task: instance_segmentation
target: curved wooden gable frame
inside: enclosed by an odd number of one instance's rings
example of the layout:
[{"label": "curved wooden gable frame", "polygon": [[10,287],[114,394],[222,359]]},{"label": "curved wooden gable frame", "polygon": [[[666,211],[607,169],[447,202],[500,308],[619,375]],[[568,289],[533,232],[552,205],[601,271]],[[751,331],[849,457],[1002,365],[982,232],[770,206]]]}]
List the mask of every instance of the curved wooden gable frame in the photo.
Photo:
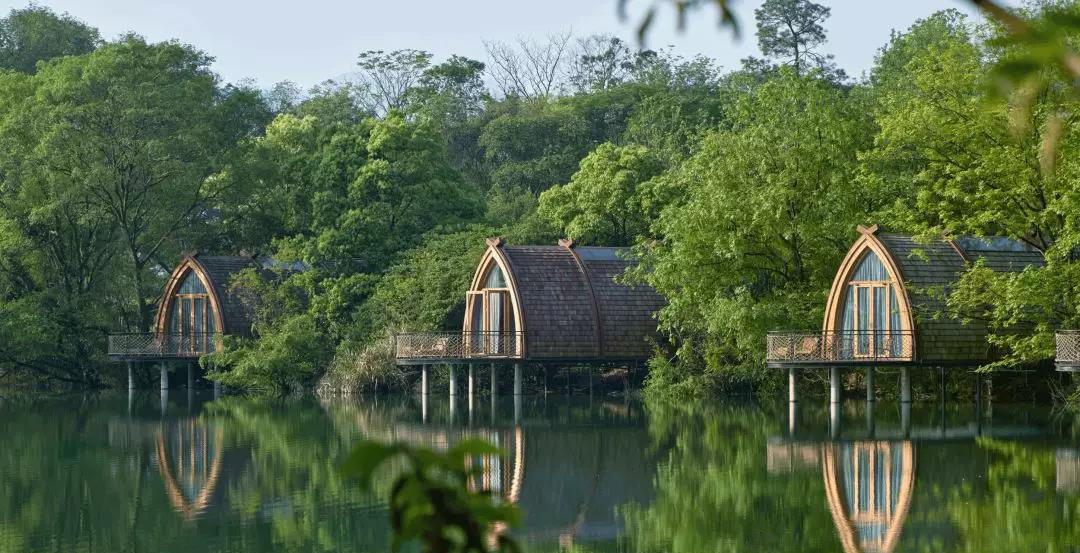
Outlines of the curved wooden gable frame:
[{"label": "curved wooden gable frame", "polygon": [[[842,309],[845,299],[847,286],[859,264],[868,251],[873,251],[884,265],[892,278],[895,289],[900,292],[897,296],[898,304],[901,314],[902,331],[911,332],[914,337],[915,327],[910,298],[900,266],[890,251],[876,235],[879,228],[876,224],[867,228],[861,225],[857,228],[861,234],[860,238],[852,245],[841,264],[836,274],[827,299],[823,331],[829,333],[838,331],[842,321]],[[912,339],[911,358],[915,358],[916,340]]]},{"label": "curved wooden gable frame", "polygon": [[190,271],[198,277],[206,289],[214,316],[217,332],[223,334],[228,331],[225,327],[221,301],[218,295],[213,281],[205,268],[194,255],[187,255],[184,259],[174,270],[165,287],[161,305],[158,311],[155,327],[158,333],[166,333],[168,329],[168,314],[172,308],[177,290],[182,284],[184,276]]},{"label": "curved wooden gable frame", "polygon": [[[824,444],[823,448],[822,463],[823,475],[828,505],[842,545],[845,553],[860,553],[856,530],[848,517],[844,502],[840,479],[840,465],[836,457],[837,444]],[[886,531],[885,541],[881,550],[886,553],[891,552],[897,545],[912,500],[915,476],[915,465],[914,444],[910,441],[903,441],[902,455],[904,466],[900,484],[900,490],[895,511]]]},{"label": "curved wooden gable frame", "polygon": [[[223,451],[221,447],[216,448],[207,481],[192,502],[188,501],[181,488],[174,473],[165,442],[163,432],[159,430],[156,437],[156,451],[159,459],[158,467],[163,479],[167,495],[175,510],[179,512],[187,520],[192,520],[208,508],[222,472]],[[219,427],[215,433],[216,443],[222,444],[224,436],[223,429]]]},{"label": "curved wooden gable frame", "polygon": [[[522,302],[512,265],[508,257],[502,249],[504,243],[502,238],[489,238],[487,241],[488,247],[477,266],[469,291],[474,292],[481,291],[484,287],[484,281],[493,264],[500,268],[509,289],[515,324],[515,329],[521,336],[525,336],[526,327]],[[467,301],[463,329],[470,329],[472,318],[472,303]],[[527,357],[527,340],[521,340],[519,349],[521,357]]]}]

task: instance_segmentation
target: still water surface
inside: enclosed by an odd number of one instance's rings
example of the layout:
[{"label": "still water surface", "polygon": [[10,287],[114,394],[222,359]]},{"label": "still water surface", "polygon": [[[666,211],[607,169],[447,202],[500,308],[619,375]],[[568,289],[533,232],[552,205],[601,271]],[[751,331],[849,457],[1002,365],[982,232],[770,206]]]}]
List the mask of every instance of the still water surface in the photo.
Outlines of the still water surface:
[{"label": "still water surface", "polygon": [[524,509],[525,527],[516,532],[530,551],[710,552],[714,551],[841,552],[1057,552],[1080,551],[1080,442],[1073,417],[1026,405],[916,404],[908,412],[893,404],[850,403],[834,414],[817,402],[807,402],[794,414],[786,404],[765,405],[736,401],[662,405],[593,398],[527,397],[517,412],[511,400],[478,400],[470,411],[467,401],[433,397],[425,412],[414,397],[306,400],[221,399],[175,391],[165,399],[154,393],[0,400],[0,552],[387,551],[387,516],[381,501],[340,476],[337,468],[358,438],[369,437],[442,447],[469,434],[499,443],[506,457],[478,461],[484,468],[483,484]]}]

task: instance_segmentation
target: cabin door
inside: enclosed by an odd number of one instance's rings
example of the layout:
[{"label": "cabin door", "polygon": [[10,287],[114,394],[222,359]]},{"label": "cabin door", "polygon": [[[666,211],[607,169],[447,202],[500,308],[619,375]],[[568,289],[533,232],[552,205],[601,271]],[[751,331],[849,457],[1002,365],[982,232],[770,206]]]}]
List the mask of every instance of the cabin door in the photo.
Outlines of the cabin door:
[{"label": "cabin door", "polygon": [[185,353],[199,354],[208,352],[210,343],[209,329],[214,325],[209,319],[213,316],[211,310],[208,295],[189,295],[187,296],[178,296],[174,307],[177,311],[177,332],[180,336],[180,345]]},{"label": "cabin door", "polygon": [[484,328],[488,341],[488,352],[494,354],[500,354],[505,352],[509,346],[507,333],[511,330],[510,314],[512,309],[510,304],[508,292],[503,290],[484,290]]},{"label": "cabin door", "polygon": [[894,320],[889,300],[889,285],[884,283],[852,284],[854,303],[854,353],[856,357],[886,357],[890,355],[891,346],[888,339],[891,334],[890,324]]}]

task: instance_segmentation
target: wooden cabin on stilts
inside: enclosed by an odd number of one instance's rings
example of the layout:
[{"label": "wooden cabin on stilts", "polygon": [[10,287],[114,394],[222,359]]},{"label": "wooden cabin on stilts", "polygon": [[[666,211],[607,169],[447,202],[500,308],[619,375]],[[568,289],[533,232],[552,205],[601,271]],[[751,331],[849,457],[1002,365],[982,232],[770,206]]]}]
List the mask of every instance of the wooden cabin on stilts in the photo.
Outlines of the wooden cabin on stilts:
[{"label": "wooden cabin on stilts", "polygon": [[209,256],[193,253],[185,256],[171,273],[160,298],[152,332],[115,334],[109,336],[108,353],[111,359],[127,362],[129,389],[135,389],[134,367],[136,363],[157,363],[160,371],[160,389],[167,390],[169,386],[169,364],[181,364],[187,367],[187,388],[194,388],[195,365],[201,356],[218,351],[222,348],[222,337],[226,335],[250,335],[251,327],[250,314],[238,297],[229,290],[229,281],[233,275],[250,268],[261,269],[262,265],[252,256]]},{"label": "wooden cabin on stilts", "polygon": [[981,262],[994,271],[1015,272],[1045,263],[1041,253],[1023,243],[1011,239],[964,237],[921,242],[908,235],[884,233],[876,226],[858,228],[860,236],[851,247],[837,271],[826,304],[822,330],[813,332],[770,332],[767,338],[767,367],[788,370],[789,402],[798,402],[798,375],[802,369],[829,368],[830,404],[841,402],[842,389],[841,370],[859,367],[866,370],[867,400],[875,400],[874,372],[877,367],[891,367],[900,369],[900,398],[905,404],[911,401],[911,369],[916,368],[936,368],[943,373],[949,367],[976,367],[995,360],[998,355],[987,339],[989,329],[980,321],[964,321],[944,316],[944,295],[972,263]]},{"label": "wooden cabin on stilts", "polygon": [[468,365],[468,389],[472,394],[477,366],[490,365],[491,391],[496,391],[496,376],[501,367],[512,368],[514,396],[522,395],[523,370],[529,366],[620,365],[630,370],[648,360],[658,336],[654,313],[663,306],[663,300],[650,286],[625,284],[618,279],[634,262],[624,248],[582,247],[567,239],[554,246],[511,246],[501,238],[490,238],[466,296],[464,320],[461,331],[396,334],[393,348],[398,364],[422,366],[422,395],[428,394],[427,372],[433,364],[451,365],[450,395],[456,394],[456,366]]}]

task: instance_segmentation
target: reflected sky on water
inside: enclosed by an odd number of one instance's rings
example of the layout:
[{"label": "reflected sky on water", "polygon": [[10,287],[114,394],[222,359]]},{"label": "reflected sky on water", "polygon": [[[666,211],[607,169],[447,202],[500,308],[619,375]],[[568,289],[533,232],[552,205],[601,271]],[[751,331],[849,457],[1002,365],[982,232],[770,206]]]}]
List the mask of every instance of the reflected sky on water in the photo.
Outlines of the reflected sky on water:
[{"label": "reflected sky on water", "polygon": [[917,404],[849,403],[834,409],[822,402],[759,404],[747,401],[655,403],[558,395],[490,399],[400,397],[273,400],[157,392],[0,399],[0,552],[73,551],[388,551],[387,514],[379,493],[367,494],[339,475],[338,467],[358,440],[365,437],[443,448],[467,436],[484,438],[502,447],[505,456],[471,460],[479,474],[472,484],[522,507],[525,525],[515,532],[531,551],[832,551],[855,552],[951,551],[1075,551],[1080,547],[1080,444],[1073,415],[1029,405]]}]

